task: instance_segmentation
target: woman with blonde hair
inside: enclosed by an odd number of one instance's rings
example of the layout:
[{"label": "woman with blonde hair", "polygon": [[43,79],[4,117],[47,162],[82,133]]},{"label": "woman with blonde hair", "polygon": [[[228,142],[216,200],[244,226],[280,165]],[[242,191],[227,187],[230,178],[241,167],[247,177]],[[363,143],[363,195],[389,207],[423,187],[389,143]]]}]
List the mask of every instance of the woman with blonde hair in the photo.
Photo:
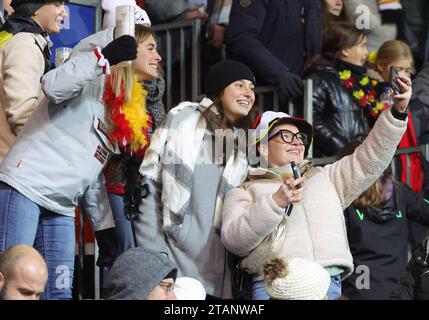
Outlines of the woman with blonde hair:
[{"label": "woman with blonde hair", "polygon": [[389,81],[389,73],[390,67],[394,67],[398,73],[410,77],[415,73],[413,57],[411,51],[409,47],[405,42],[398,40],[391,40],[383,43],[377,52],[375,60],[375,68],[380,74],[385,81]]},{"label": "woman with blonde hair", "polygon": [[[390,83],[390,69],[393,68],[401,75],[411,77],[415,72],[412,52],[407,44],[398,40],[391,40],[384,43],[379,49],[373,62],[373,67],[379,74],[384,82],[380,90],[382,91],[380,99],[392,104],[392,96],[393,90]],[[399,144],[399,148],[405,148],[414,147],[427,142],[422,139],[423,134],[427,131],[427,112],[426,108],[414,103],[410,103],[410,108],[408,109],[409,119],[407,130]],[[422,191],[424,174],[423,173],[422,156],[418,153],[409,154],[409,185],[413,191],[418,192]],[[394,174],[399,177],[402,183],[407,183],[407,155],[401,155],[395,163],[398,170]],[[423,240],[424,236],[422,236],[415,241],[418,245]],[[416,230],[417,234],[422,233]]]},{"label": "woman with blonde hair", "polygon": [[[71,299],[75,246],[74,211],[79,202],[83,203],[96,234],[100,232],[113,232],[114,223],[107,197],[102,171],[112,154],[120,154],[122,148],[137,153],[142,152],[148,144],[147,132],[150,128],[150,122],[145,106],[145,91],[139,81],[156,77],[160,57],[157,52],[154,37],[146,27],[136,26],[136,37],[122,36],[108,43],[103,49],[96,47],[90,51],[80,53],[44,76],[42,80],[42,87],[46,96],[31,117],[0,167],[0,251],[14,244],[21,243],[32,245],[39,250],[47,261],[49,276],[45,299]],[[125,61],[132,61],[127,70],[118,71],[118,64]]]}]

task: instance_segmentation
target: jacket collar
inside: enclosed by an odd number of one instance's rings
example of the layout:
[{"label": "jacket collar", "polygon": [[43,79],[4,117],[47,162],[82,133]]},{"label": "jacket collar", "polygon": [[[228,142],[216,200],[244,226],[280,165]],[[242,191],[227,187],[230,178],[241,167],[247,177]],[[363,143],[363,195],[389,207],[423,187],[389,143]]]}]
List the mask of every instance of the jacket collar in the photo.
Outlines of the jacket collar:
[{"label": "jacket collar", "polygon": [[341,70],[345,70],[346,69],[351,70],[351,72],[359,76],[362,76],[366,74],[367,70],[368,69],[364,66],[361,66],[350,63],[340,59],[337,59],[336,62],[336,68]]},{"label": "jacket collar", "polygon": [[[248,171],[247,180],[270,179],[281,181],[281,179],[282,179],[280,175],[277,171],[270,168],[255,167],[251,167]],[[305,180],[305,175],[308,171],[309,169],[313,167],[312,163],[308,160],[303,160],[299,165],[299,170],[304,177]]]},{"label": "jacket collar", "polygon": [[20,32],[25,32],[41,34],[45,37],[47,36],[47,33],[43,31],[41,27],[31,18],[17,14],[12,14],[5,23],[1,29],[13,34],[14,35]]}]

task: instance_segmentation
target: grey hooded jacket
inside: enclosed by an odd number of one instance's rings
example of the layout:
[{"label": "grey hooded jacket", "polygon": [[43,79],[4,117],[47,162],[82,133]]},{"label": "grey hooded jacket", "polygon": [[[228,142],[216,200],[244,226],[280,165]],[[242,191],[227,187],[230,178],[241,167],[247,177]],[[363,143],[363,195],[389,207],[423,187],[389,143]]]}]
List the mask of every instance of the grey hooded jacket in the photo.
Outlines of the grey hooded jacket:
[{"label": "grey hooded jacket", "polygon": [[58,68],[46,74],[42,79],[42,87],[47,98],[43,98],[31,117],[22,130],[0,167],[0,179],[40,206],[59,214],[74,216],[74,210],[81,198],[89,215],[94,231],[115,227],[104,184],[104,178],[100,174],[112,153],[119,153],[116,145],[112,143],[106,130],[104,105],[102,100],[104,85],[104,75],[102,75],[102,68],[98,66],[96,55],[91,51],[79,55],[71,59]]}]

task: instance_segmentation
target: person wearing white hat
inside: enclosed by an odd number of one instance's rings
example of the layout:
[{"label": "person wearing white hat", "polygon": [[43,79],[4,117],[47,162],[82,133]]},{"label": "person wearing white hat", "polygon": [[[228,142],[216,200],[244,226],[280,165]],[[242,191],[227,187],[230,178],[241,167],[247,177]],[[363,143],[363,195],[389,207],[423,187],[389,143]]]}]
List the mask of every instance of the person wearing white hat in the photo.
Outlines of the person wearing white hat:
[{"label": "person wearing white hat", "polygon": [[327,300],[327,293],[330,283],[330,277],[328,272],[318,263],[310,260],[298,258],[294,258],[287,260],[275,258],[265,263],[264,268],[265,284],[268,293],[272,299],[287,300]]},{"label": "person wearing white hat", "polygon": [[[382,113],[369,135],[353,154],[327,166],[318,168],[314,167],[304,159],[312,140],[312,126],[303,119],[295,118],[281,112],[264,112],[255,123],[256,133],[254,144],[261,157],[269,166],[249,167],[246,182],[228,193],[224,202],[221,233],[222,241],[226,248],[234,254],[245,258],[240,264],[253,274],[252,299],[269,299],[263,279],[263,263],[274,255],[284,259],[301,258],[318,262],[327,270],[331,277],[331,283],[328,293],[329,299],[337,299],[341,294],[341,279],[347,277],[353,270],[353,259],[348,245],[343,210],[376,180],[389,164],[407,125],[407,107],[411,94],[411,79],[401,76],[398,82],[404,92],[394,96],[395,106]],[[292,161],[298,164],[302,177],[297,179],[282,177],[283,169],[288,167]],[[272,243],[272,252],[263,252],[256,250],[260,245],[269,243],[265,238],[273,233],[278,237]],[[276,235],[275,231],[281,229],[285,231]],[[255,258],[257,252],[259,257]]]}]

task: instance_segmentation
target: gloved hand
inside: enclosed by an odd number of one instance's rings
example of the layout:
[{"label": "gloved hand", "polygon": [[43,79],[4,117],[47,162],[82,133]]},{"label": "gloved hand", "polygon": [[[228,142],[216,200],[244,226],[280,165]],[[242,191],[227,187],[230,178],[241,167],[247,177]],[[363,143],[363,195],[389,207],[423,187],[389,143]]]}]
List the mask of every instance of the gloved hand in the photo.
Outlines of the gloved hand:
[{"label": "gloved hand", "polygon": [[303,88],[304,86],[303,81],[299,76],[295,74],[290,72],[286,72],[286,73],[279,77],[279,88],[282,94],[288,99],[293,99],[298,97],[302,95],[303,93]]},{"label": "gloved hand", "polygon": [[133,37],[128,35],[124,35],[116,39],[111,42],[103,49],[101,51],[104,56],[109,62],[111,66],[118,64],[119,62],[126,61],[135,60],[137,56],[137,45],[136,41]]},{"label": "gloved hand", "polygon": [[115,231],[115,227],[102,230],[94,232],[99,249],[99,256],[96,262],[97,266],[102,267],[106,266],[110,268],[117,256],[117,240]]}]

